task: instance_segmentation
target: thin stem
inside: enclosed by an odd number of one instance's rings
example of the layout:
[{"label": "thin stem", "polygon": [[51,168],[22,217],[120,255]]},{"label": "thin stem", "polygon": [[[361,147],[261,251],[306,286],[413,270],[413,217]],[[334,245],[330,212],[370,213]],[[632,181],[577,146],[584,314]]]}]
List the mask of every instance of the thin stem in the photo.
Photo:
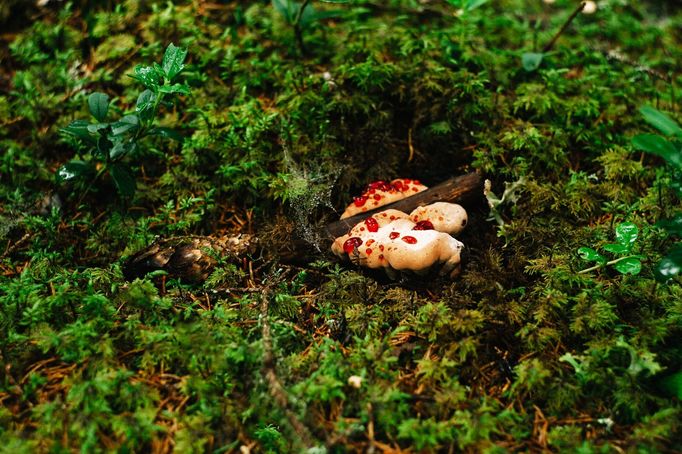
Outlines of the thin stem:
[{"label": "thin stem", "polygon": [[573,13],[569,17],[558,32],[556,33],[547,45],[546,44],[542,51],[544,53],[550,51],[558,39],[564,32],[570,24],[584,8],[587,2],[582,1]]},{"label": "thin stem", "polygon": [[590,272],[606,266],[614,265],[615,264],[629,258],[638,257],[637,255],[630,255],[628,256],[619,258],[602,264],[598,264],[589,268],[584,269],[578,272],[578,274],[582,274]]},{"label": "thin stem", "polygon": [[304,10],[309,6],[310,0],[303,0],[303,1],[297,13],[293,23],[295,37],[300,53],[303,54],[305,53],[305,47],[303,39],[303,35],[301,26],[301,22]]}]

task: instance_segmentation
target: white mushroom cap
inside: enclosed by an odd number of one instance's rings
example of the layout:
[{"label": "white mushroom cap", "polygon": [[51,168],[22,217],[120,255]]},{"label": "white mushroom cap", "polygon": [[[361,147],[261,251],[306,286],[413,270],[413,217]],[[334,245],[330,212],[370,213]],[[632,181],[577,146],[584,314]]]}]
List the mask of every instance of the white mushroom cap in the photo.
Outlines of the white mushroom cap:
[{"label": "white mushroom cap", "polygon": [[369,184],[361,196],[355,197],[353,202],[345,210],[341,217],[343,219],[364,212],[398,201],[422,191],[429,189],[417,180],[405,179],[396,179],[388,183],[384,181],[378,181]]},{"label": "white mushroom cap", "polygon": [[332,251],[339,256],[347,256],[353,261],[370,268],[388,268],[396,270],[409,270],[422,273],[438,263],[443,264],[442,273],[451,273],[458,267],[463,244],[452,237],[448,234],[434,230],[414,230],[416,224],[408,219],[402,217],[380,227],[376,231],[360,230],[359,224],[351,230],[350,234],[337,238],[332,246]]},{"label": "white mushroom cap", "polygon": [[445,202],[437,202],[426,206],[418,207],[410,213],[410,219],[416,223],[423,221],[430,221],[435,230],[455,235],[461,232],[468,222],[468,217],[466,212],[463,207],[457,204]]}]

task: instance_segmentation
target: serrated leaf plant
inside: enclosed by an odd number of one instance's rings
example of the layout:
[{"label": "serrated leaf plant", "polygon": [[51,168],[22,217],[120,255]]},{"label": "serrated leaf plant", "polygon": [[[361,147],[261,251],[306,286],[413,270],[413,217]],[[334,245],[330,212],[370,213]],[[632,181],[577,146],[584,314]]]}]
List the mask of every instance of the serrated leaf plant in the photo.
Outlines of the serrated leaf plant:
[{"label": "serrated leaf plant", "polygon": [[609,260],[604,255],[589,247],[580,247],[577,251],[580,257],[584,260],[597,263],[595,265],[577,272],[581,274],[587,273],[607,266],[611,266],[621,274],[628,274],[635,275],[640,273],[642,265],[641,261],[644,257],[636,254],[632,254],[632,250],[638,236],[639,230],[637,226],[631,222],[623,222],[615,228],[615,232],[616,242],[607,244],[602,247],[603,251],[613,254],[616,258]]},{"label": "serrated leaf plant", "polygon": [[[665,113],[650,106],[644,106],[639,109],[646,122],[658,130],[662,134],[640,134],[632,137],[632,144],[635,148],[662,158],[666,164],[666,172],[669,177],[669,187],[674,191],[678,198],[682,198],[682,129],[679,124]],[[655,274],[657,279],[664,282],[682,273],[682,244],[678,241],[668,252],[666,256],[659,262],[655,269]],[[672,218],[659,221],[656,225],[664,229],[670,237],[682,238],[682,213],[674,213]]]},{"label": "serrated leaf plant", "polygon": [[110,100],[108,95],[98,92],[92,93],[88,98],[88,107],[94,121],[75,120],[60,131],[65,134],[73,137],[86,145],[88,152],[83,159],[74,159],[60,166],[56,173],[58,183],[81,181],[87,184],[86,192],[104,176],[109,175],[115,186],[120,197],[126,199],[132,199],[136,190],[136,180],[132,166],[131,158],[140,147],[144,146],[143,140],[150,136],[158,136],[178,141],[182,141],[182,136],[176,131],[170,128],[157,126],[156,122],[160,107],[166,104],[170,96],[187,95],[191,92],[186,84],[177,82],[178,77],[185,67],[184,62],[188,50],[177,47],[171,43],[166,49],[161,65],[155,63],[151,66],[137,65],[131,77],[143,85],[145,89],[139,94],[133,111],[124,115],[117,119],[109,119]]}]

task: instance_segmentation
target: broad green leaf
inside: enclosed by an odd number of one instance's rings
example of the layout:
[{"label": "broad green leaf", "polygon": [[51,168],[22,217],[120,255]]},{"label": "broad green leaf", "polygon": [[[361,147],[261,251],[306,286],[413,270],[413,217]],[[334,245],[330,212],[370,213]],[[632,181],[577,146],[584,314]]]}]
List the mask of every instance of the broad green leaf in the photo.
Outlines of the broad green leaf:
[{"label": "broad green leaf", "polygon": [[136,104],[136,111],[140,112],[151,108],[153,104],[155,99],[155,95],[151,90],[147,89],[142,92],[138,97]]},{"label": "broad green leaf", "polygon": [[117,160],[129,153],[135,150],[136,146],[136,142],[126,141],[120,141],[115,143],[114,144],[109,152],[109,156],[112,161]]},{"label": "broad green leaf", "polygon": [[165,76],[168,81],[172,81],[182,70],[184,67],[183,63],[187,55],[187,50],[177,47],[172,42],[167,48],[163,57],[162,66]]},{"label": "broad green leaf", "polygon": [[671,142],[661,136],[653,134],[640,134],[632,138],[632,145],[637,149],[645,151],[656,155],[662,158],[671,164],[678,167],[682,167],[682,152]]},{"label": "broad green leaf", "polygon": [[112,128],[111,133],[114,137],[120,135],[132,130],[136,130],[139,126],[139,119],[137,115],[126,115],[116,122],[111,125]]},{"label": "broad green leaf", "polygon": [[615,230],[616,234],[616,238],[617,242],[626,247],[629,252],[632,246],[635,242],[638,236],[638,227],[634,223],[630,222],[626,222],[617,226]]},{"label": "broad green leaf", "polygon": [[544,57],[543,53],[528,52],[523,54],[522,55],[522,65],[525,70],[530,72],[536,70],[540,65]]},{"label": "broad green leaf", "polygon": [[678,213],[677,215],[670,219],[662,220],[656,223],[656,226],[665,229],[669,235],[673,235],[682,236],[682,213]]},{"label": "broad green leaf", "polygon": [[620,255],[625,254],[629,252],[629,248],[623,244],[619,244],[611,243],[612,244],[607,244],[602,247],[605,251]]},{"label": "broad green leaf", "polygon": [[600,254],[595,250],[591,248],[587,247],[580,247],[577,251],[581,258],[585,260],[591,261],[595,261],[603,264],[606,263],[605,257]]},{"label": "broad green leaf", "polygon": [[103,130],[108,129],[109,125],[105,123],[101,123],[97,124],[89,124],[87,127],[88,132],[93,135],[97,135]]},{"label": "broad green leaf", "polygon": [[94,138],[90,134],[88,127],[90,123],[84,120],[76,120],[71,123],[67,126],[61,129],[62,132],[72,135],[80,139],[85,140],[89,142],[94,142]]},{"label": "broad green leaf", "polygon": [[91,175],[94,170],[93,166],[89,163],[79,160],[73,160],[59,167],[56,174],[57,180],[59,182],[66,182]]},{"label": "broad green leaf", "polygon": [[622,260],[612,266],[622,274],[630,274],[634,275],[638,274],[641,270],[641,262],[638,258],[634,257],[630,257]]},{"label": "broad green leaf", "polygon": [[183,136],[179,133],[171,128],[163,127],[154,127],[149,132],[150,135],[157,135],[166,138],[181,142],[183,140]]},{"label": "broad green leaf", "polygon": [[136,184],[135,179],[130,170],[127,166],[117,163],[111,166],[109,170],[112,178],[121,196],[126,198],[130,198],[134,195],[136,188]]},{"label": "broad green leaf", "polygon": [[678,244],[669,250],[667,256],[663,258],[656,268],[656,276],[658,280],[665,281],[676,276],[682,272],[682,244]]},{"label": "broad green leaf", "polygon": [[154,67],[149,66],[137,65],[134,70],[134,74],[129,76],[141,82],[146,88],[151,89],[155,89],[159,86],[161,77],[158,72]]},{"label": "broad green leaf", "polygon": [[109,98],[107,94],[96,92],[91,94],[88,98],[88,104],[90,112],[99,122],[104,122],[106,118],[108,110],[109,104]]},{"label": "broad green leaf", "polygon": [[675,135],[682,136],[682,128],[671,118],[663,112],[650,106],[644,106],[640,108],[640,112],[648,123],[665,135],[670,136]]},{"label": "broad green leaf", "polygon": [[189,87],[185,84],[181,84],[177,83],[172,85],[164,85],[159,87],[159,92],[171,94],[176,93],[187,95],[190,93]]}]

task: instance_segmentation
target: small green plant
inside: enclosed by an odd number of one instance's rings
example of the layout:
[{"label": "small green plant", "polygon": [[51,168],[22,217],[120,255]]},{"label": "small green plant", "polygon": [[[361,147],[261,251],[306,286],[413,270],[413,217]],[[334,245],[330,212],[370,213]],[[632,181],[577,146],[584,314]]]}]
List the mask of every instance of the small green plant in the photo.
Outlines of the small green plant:
[{"label": "small green plant", "polygon": [[[654,134],[640,134],[632,137],[632,143],[635,148],[660,157],[666,162],[666,167],[669,178],[668,186],[674,191],[678,198],[682,198],[682,129],[679,124],[663,112],[649,106],[644,106],[639,110],[646,121],[664,135]],[[657,278],[662,281],[666,281],[682,272],[682,243],[678,241],[668,252],[666,256],[660,261],[655,270]],[[677,212],[672,218],[659,221],[656,226],[663,228],[669,236],[682,237],[682,213]]]},{"label": "small green plant", "polygon": [[89,110],[95,121],[77,120],[62,129],[63,133],[74,137],[85,145],[87,150],[82,159],[75,159],[61,166],[57,171],[57,182],[67,182],[77,180],[89,182],[85,193],[104,175],[109,174],[122,198],[132,198],[136,189],[136,181],[128,158],[141,147],[141,141],[147,136],[159,136],[180,141],[182,136],[172,129],[155,125],[160,106],[167,105],[168,96],[180,94],[189,95],[189,87],[185,84],[175,82],[183,69],[187,50],[175,46],[171,43],[166,49],[161,65],[157,64],[150,66],[137,65],[131,77],[140,82],[146,88],[138,95],[134,112],[124,115],[116,121],[107,121],[110,104],[108,95],[98,92],[92,93],[88,98]]},{"label": "small green plant", "polygon": [[[292,0],[272,0],[273,7],[284,17],[285,21],[293,27],[296,44],[301,53],[305,53],[305,47],[303,39],[303,33],[305,29],[309,28],[315,23],[322,20],[337,17],[342,13],[338,10],[318,11],[310,4],[311,0],[304,0],[300,3]],[[321,0],[327,3],[346,3],[348,0]]]},{"label": "small green plant", "polygon": [[626,222],[617,226],[615,230],[616,239],[616,243],[610,243],[603,246],[602,249],[616,256],[615,259],[609,260],[594,249],[589,247],[579,247],[578,253],[582,259],[592,262],[596,262],[596,265],[579,271],[579,274],[587,273],[607,266],[611,266],[622,274],[628,274],[637,275],[641,270],[641,261],[644,257],[640,255],[632,254],[632,249],[638,236],[639,230],[635,224],[630,222]]}]

